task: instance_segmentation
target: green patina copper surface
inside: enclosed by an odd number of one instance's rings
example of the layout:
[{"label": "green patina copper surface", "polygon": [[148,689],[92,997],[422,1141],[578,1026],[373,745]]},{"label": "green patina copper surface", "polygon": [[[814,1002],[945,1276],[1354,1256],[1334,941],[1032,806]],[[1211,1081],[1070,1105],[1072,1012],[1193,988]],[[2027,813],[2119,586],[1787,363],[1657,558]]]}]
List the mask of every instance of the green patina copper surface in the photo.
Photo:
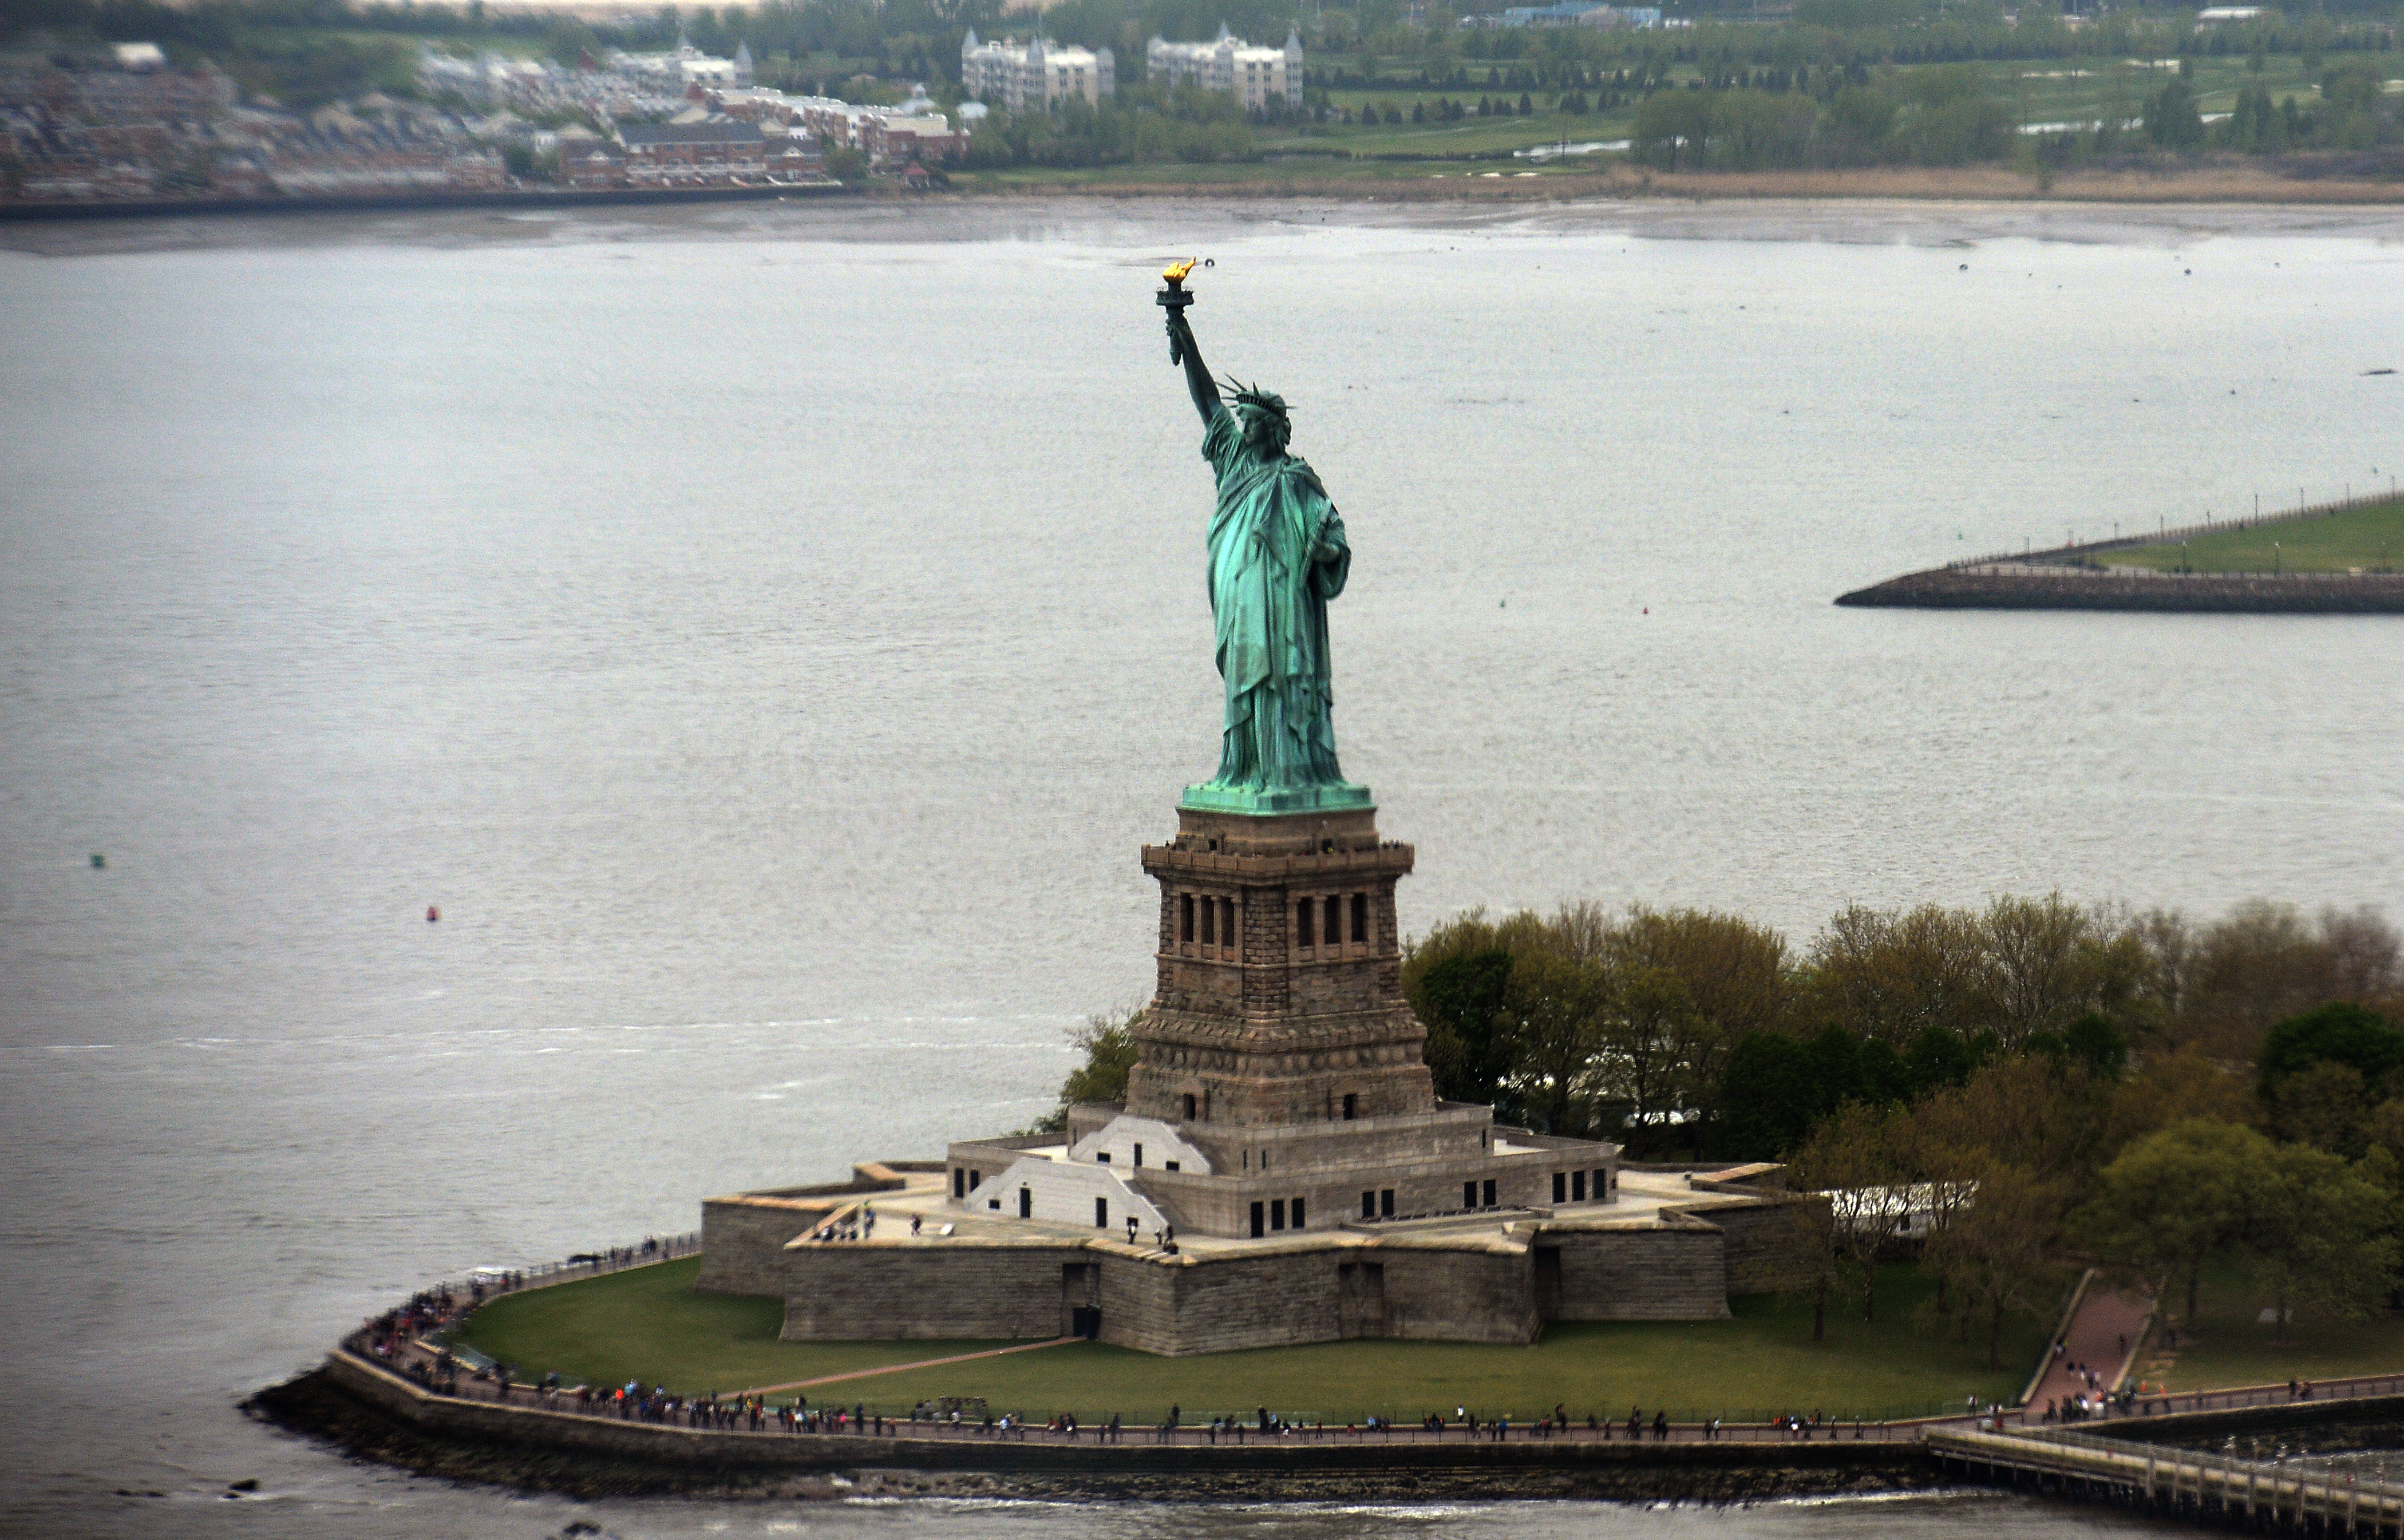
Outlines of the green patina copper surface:
[{"label": "green patina copper surface", "polygon": [[1288,421],[1284,400],[1262,390],[1231,386],[1225,400],[1198,355],[1181,302],[1167,306],[1172,361],[1182,364],[1205,428],[1202,451],[1217,476],[1217,507],[1207,530],[1208,578],[1224,697],[1222,760],[1210,780],[1186,788],[1180,806],[1199,811],[1277,814],[1371,807],[1369,789],[1342,778],[1331,720],[1333,695],[1326,605],[1343,591],[1351,557],[1342,522],[1319,478],[1303,459],[1287,453]]}]

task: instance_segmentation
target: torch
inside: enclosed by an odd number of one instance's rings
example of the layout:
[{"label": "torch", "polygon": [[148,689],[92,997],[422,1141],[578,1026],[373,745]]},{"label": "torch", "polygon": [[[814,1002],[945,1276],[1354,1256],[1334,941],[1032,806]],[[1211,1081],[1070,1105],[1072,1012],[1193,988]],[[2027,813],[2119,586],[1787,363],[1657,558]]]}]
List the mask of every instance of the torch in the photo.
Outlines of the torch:
[{"label": "torch", "polygon": [[[1189,259],[1171,265],[1164,271],[1165,287],[1156,293],[1156,302],[1170,311],[1173,321],[1181,321],[1184,312],[1194,301],[1195,297],[1182,287],[1195,264],[1195,259]],[[1181,343],[1172,336],[1170,353],[1172,366],[1182,363]]]}]

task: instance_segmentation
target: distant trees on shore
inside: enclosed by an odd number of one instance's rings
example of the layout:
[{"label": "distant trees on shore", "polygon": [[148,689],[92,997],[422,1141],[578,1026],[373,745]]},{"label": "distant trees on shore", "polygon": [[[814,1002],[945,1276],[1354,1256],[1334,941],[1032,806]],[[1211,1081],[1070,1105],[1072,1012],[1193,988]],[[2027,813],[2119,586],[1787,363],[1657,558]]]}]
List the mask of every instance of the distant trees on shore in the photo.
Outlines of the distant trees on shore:
[{"label": "distant trees on shore", "polygon": [[1495,918],[1475,912],[1437,925],[1407,948],[1404,987],[1431,1032],[1427,1057],[1444,1096],[1496,1104],[1505,1119],[1562,1133],[1600,1132],[1658,1155],[1772,1158],[1794,1150],[1809,1129],[1843,1104],[1906,1105],[1966,1079],[2002,1057],[2031,1057],[2077,1066],[2099,1079],[2174,1058],[2250,1064],[2275,1023],[2336,1000],[2393,1011],[2404,990],[2404,945],[2377,913],[2327,911],[2311,919],[2287,907],[2254,903],[2206,924],[2173,911],[2082,908],[2052,896],[1998,899],[1981,909],[1840,910],[1797,957],[1779,933],[1733,915],[1640,907],[1617,916],[1586,903]]},{"label": "distant trees on shore", "polygon": [[2007,1317],[2048,1308],[2066,1268],[2090,1260],[2184,1290],[2188,1316],[2204,1269],[2242,1267],[2271,1298],[2281,1324],[2299,1306],[2345,1316],[2395,1287],[2404,1169],[2404,943],[2380,915],[2250,903],[2207,924],[2171,911],[2078,907],[2055,896],[1999,898],[1981,909],[1841,910],[1796,957],[1776,932],[1735,917],[1696,910],[1604,912],[1593,905],[1446,921],[1409,948],[1404,983],[1424,1022],[1441,1095],[1494,1103],[1504,1122],[1623,1141],[1633,1157],[1786,1160],[1792,1185],[1835,1195],[1822,1225],[1820,1309],[1840,1294],[1873,1316],[1878,1260],[1908,1243],[1938,1279],[1936,1313],[1999,1355]]}]

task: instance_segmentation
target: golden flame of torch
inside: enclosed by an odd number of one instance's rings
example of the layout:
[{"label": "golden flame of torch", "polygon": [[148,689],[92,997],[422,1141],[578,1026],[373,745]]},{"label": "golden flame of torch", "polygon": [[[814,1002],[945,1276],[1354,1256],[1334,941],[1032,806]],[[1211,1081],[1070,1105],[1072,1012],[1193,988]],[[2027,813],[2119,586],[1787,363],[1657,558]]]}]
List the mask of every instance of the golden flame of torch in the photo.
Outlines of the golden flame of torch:
[{"label": "golden flame of torch", "polygon": [[1164,270],[1163,277],[1172,286],[1181,285],[1195,264],[1195,259],[1188,259],[1182,261],[1175,263]]}]

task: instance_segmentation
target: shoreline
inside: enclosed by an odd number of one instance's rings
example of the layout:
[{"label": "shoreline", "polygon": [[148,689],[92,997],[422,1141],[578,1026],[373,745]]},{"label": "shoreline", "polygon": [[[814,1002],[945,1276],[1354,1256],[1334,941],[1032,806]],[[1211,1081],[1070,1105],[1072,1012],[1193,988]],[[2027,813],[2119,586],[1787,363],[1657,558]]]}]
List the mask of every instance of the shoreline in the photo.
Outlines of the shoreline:
[{"label": "shoreline", "polygon": [[2266,168],[2213,165],[2093,171],[2064,175],[2044,189],[2033,175],[2002,165],[1743,172],[1661,172],[1615,161],[1596,170],[1484,173],[1456,170],[1390,169],[1381,175],[1276,177],[1106,178],[962,182],[934,198],[1046,197],[1244,199],[1303,198],[1367,203],[1525,203],[1605,199],[1676,203],[1862,200],[2012,203],[2034,207],[2107,203],[2188,203],[2242,206],[2380,206],[2404,204],[2404,180],[2286,175]]},{"label": "shoreline", "polygon": [[445,1399],[344,1352],[241,1404],[247,1414],[358,1459],[438,1477],[578,1497],[672,1496],[761,1500],[969,1496],[1063,1501],[1436,1501],[1528,1499],[1730,1504],[1791,1497],[1888,1494],[1955,1488],[1917,1441],[1819,1441],[1661,1445],[1571,1441],[1407,1443],[1307,1441],[1230,1446],[1157,1445],[1140,1429],[1121,1444],[697,1430]]},{"label": "shoreline", "polygon": [[1355,203],[1526,204],[1604,200],[1675,203],[1884,201],[2006,204],[2029,207],[2146,204],[2342,208],[2404,205],[2404,178],[2306,175],[2268,167],[2212,164],[2092,170],[2063,175],[2044,188],[2028,173],[1999,165],[1727,172],[1664,172],[1615,161],[1590,169],[1493,172],[1437,169],[1446,163],[1369,164],[1362,175],[1278,175],[1293,161],[1271,161],[1236,168],[1209,167],[1188,176],[1145,175],[1151,168],[1125,167],[1093,176],[1075,172],[1023,178],[970,173],[943,190],[912,192],[896,188],[852,189],[833,182],[724,188],[426,192],[328,198],[143,199],[119,202],[0,203],[0,226],[75,225],[107,221],[255,216],[316,216],[497,210],[672,208],[734,203],[849,201],[870,206],[1016,203],[1072,198],[1117,201],[1185,200],[1234,203],[1304,200]]},{"label": "shoreline", "polygon": [[2084,571],[1999,565],[1992,567],[1934,569],[1908,574],[1840,595],[1832,603],[1842,608],[2012,610],[2052,609],[2166,613],[2329,615],[2404,614],[2404,574],[2165,574],[2147,571]]},{"label": "shoreline", "polygon": [[[315,1367],[243,1401],[245,1414],[360,1460],[440,1478],[577,1497],[635,1496],[776,1501],[965,1497],[1070,1502],[1432,1502],[1528,1499],[1726,1505],[1785,1499],[1922,1493],[1964,1488],[1936,1448],[1920,1436],[1860,1439],[1833,1425],[1825,1438],[1665,1443],[1530,1437],[1515,1442],[1307,1437],[1236,1445],[1157,1444],[1147,1428],[1117,1444],[1054,1439],[698,1429],[442,1396],[344,1349]],[[2390,1379],[2385,1387],[2328,1384],[2327,1398],[2259,1402],[2099,1421],[2095,1430],[2165,1447],[2239,1431],[2395,1423],[2404,1398]]]}]

